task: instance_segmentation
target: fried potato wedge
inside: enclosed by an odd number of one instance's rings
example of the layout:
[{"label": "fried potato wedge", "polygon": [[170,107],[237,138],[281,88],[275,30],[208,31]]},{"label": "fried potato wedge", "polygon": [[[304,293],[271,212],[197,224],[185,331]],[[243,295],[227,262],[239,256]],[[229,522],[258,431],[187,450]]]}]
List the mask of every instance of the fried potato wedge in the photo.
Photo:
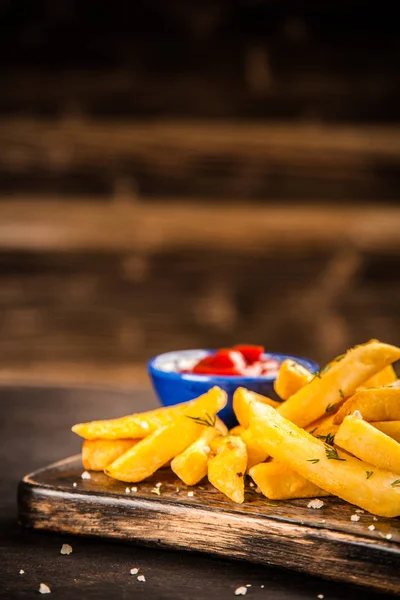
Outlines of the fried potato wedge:
[{"label": "fried potato wedge", "polygon": [[248,428],[243,430],[240,437],[246,446],[248,460],[247,463],[247,470],[254,466],[265,461],[268,457],[268,455],[255,437],[251,429]]},{"label": "fried potato wedge", "polygon": [[360,459],[374,466],[399,474],[400,472],[400,444],[393,439],[364,420],[354,415],[349,415],[344,419],[335,436],[335,444]]},{"label": "fried potato wedge", "polygon": [[[77,434],[86,439],[140,439],[171,422],[178,417],[184,415],[189,410],[201,410],[204,406],[207,413],[207,405],[210,400],[209,394],[221,393],[223,391],[216,387],[205,394],[188,402],[174,405],[170,407],[163,407],[150,411],[135,414],[116,419],[96,421],[77,424],[72,427],[72,431]],[[219,424],[223,423],[219,419]],[[211,408],[208,412],[212,413]]]},{"label": "fried potato wedge", "polygon": [[400,421],[380,421],[378,422],[370,422],[373,426],[384,433],[398,442],[400,442]]},{"label": "fried potato wedge", "polygon": [[[394,473],[377,468],[356,458],[341,453],[331,446],[328,446],[291,422],[269,406],[254,401],[250,408],[250,426],[267,452],[276,459],[286,464],[305,478],[326,491],[379,516],[395,517],[400,515],[400,489],[398,476]],[[373,471],[373,476],[368,478],[369,471]]]},{"label": "fried potato wedge", "polygon": [[190,486],[194,485],[200,481],[206,476],[208,471],[207,467],[211,449],[209,445],[212,440],[221,435],[216,427],[206,427],[203,432],[196,441],[191,444],[188,448],[174,458],[171,463],[171,469],[186,485]]},{"label": "fried potato wedge", "polygon": [[211,484],[234,502],[239,503],[244,503],[244,476],[247,466],[247,453],[245,443],[237,436],[227,436],[218,439],[211,443],[211,446],[216,455],[208,461],[208,478]]},{"label": "fried potato wedge", "polygon": [[397,375],[392,365],[388,366],[381,371],[369,379],[361,386],[357,389],[363,389],[368,388],[379,387],[389,385],[397,381]]},{"label": "fried potato wedge", "polygon": [[103,471],[107,466],[113,462],[139,441],[140,440],[128,439],[123,439],[119,440],[84,440],[82,448],[82,461],[83,465],[86,470]]},{"label": "fried potato wedge", "polygon": [[240,387],[235,390],[233,397],[233,409],[239,424],[245,428],[249,427],[249,406],[252,401],[256,400],[274,407],[276,408],[282,404],[267,397],[248,390],[245,388]]},{"label": "fried potato wedge", "polygon": [[364,420],[369,422],[374,421],[393,421],[400,420],[400,387],[396,386],[385,386],[383,387],[367,389],[356,392],[352,397],[348,399],[335,416],[334,423],[341,424],[345,418],[356,410],[360,412]]},{"label": "fried potato wedge", "polygon": [[275,391],[282,400],[286,400],[310,382],[313,378],[313,374],[302,365],[291,359],[284,360],[280,367],[277,378],[274,383],[274,387]]},{"label": "fried potato wedge", "polygon": [[345,399],[353,395],[357,388],[374,375],[400,358],[400,348],[374,340],[367,343],[353,348],[337,361],[332,361],[328,369],[314,377],[312,381],[280,405],[278,409],[281,415],[290,420],[300,427],[305,427],[326,413],[336,409]]},{"label": "fried potato wedge", "polygon": [[275,460],[269,462],[258,464],[250,469],[249,474],[260,489],[264,496],[270,499],[279,500],[298,498],[305,498],[319,496],[327,496],[329,494],[303,477],[291,468],[284,464]]},{"label": "fried potato wedge", "polygon": [[170,423],[158,429],[139,442],[105,469],[105,473],[111,477],[126,482],[139,482],[150,476],[158,469],[188,448],[203,432],[205,428],[209,426],[210,421],[214,424],[214,415],[226,405],[226,393],[219,388],[215,387],[192,403],[186,414],[175,419]]}]

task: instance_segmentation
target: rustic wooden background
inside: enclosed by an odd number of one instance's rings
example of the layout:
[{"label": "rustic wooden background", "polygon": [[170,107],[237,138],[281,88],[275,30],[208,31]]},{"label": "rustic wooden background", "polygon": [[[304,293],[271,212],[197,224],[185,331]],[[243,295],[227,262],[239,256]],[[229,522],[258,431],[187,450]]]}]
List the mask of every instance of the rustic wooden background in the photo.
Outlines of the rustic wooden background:
[{"label": "rustic wooden background", "polygon": [[170,348],[219,346],[241,341],[264,343],[270,349],[306,354],[322,362],[348,346],[374,336],[399,343],[400,259],[400,91],[398,11],[385,1],[378,6],[361,2],[285,2],[253,0],[103,2],[63,0],[13,3],[0,1],[0,378],[122,382],[126,384],[143,377],[145,359]]}]

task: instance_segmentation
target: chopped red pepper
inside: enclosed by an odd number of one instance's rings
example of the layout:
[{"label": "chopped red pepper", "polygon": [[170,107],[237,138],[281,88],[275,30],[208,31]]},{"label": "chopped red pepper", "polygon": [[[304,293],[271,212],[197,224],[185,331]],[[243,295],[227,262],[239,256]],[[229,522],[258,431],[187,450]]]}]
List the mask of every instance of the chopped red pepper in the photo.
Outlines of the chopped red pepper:
[{"label": "chopped red pepper", "polygon": [[237,345],[232,348],[226,348],[218,350],[215,354],[207,356],[201,360],[190,370],[185,372],[196,374],[226,376],[246,376],[251,377],[266,376],[276,372],[279,367],[279,362],[275,359],[261,359],[265,349],[261,346],[241,345]]}]

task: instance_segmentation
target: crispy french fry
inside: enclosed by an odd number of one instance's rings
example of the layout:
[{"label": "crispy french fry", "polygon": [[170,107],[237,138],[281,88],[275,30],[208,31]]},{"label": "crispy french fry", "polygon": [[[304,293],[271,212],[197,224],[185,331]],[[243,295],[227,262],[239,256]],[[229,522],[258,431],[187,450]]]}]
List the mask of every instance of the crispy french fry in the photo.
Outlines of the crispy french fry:
[{"label": "crispy french fry", "polygon": [[240,437],[246,446],[248,460],[247,463],[247,468],[249,469],[254,466],[265,461],[268,457],[268,456],[264,449],[261,447],[250,428],[243,431]]},{"label": "crispy french fry", "polygon": [[247,465],[247,456],[246,447],[243,441],[237,436],[227,436],[218,439],[211,443],[213,451],[217,452],[216,456],[210,459],[208,463],[208,478],[211,484],[233,501],[236,503],[243,503],[244,499],[244,476]]},{"label": "crispy french fry", "polygon": [[385,386],[394,383],[397,379],[397,375],[392,365],[388,366],[381,371],[369,379],[361,386],[357,389],[362,389],[369,388]]},{"label": "crispy french fry", "polygon": [[247,388],[240,387],[235,390],[233,397],[233,409],[239,424],[246,428],[249,426],[249,409],[250,403],[254,400],[256,400],[274,407],[276,408],[282,404],[269,398],[246,389]]},{"label": "crispy french fry", "polygon": [[284,360],[280,366],[277,378],[274,383],[274,387],[275,391],[282,400],[286,400],[307,384],[313,379],[313,374],[302,365],[291,359]]},{"label": "crispy french fry", "polygon": [[[250,409],[250,425],[266,452],[278,460],[282,461],[308,480],[326,491],[379,516],[394,517],[400,515],[400,491],[398,475],[372,466],[365,462],[339,452],[333,446],[328,446],[285,418],[272,408],[257,402],[253,402]],[[373,470],[373,476],[367,476]]]},{"label": "crispy french fry", "polygon": [[[164,426],[193,408],[195,412],[198,406],[200,411],[202,404],[207,403],[208,399],[207,393],[194,400],[169,407],[163,407],[150,411],[135,414],[116,419],[96,421],[77,424],[72,427],[72,431],[77,434],[86,439],[138,439],[143,438],[159,428]],[[219,426],[223,423],[218,420]]]},{"label": "crispy french fry", "polygon": [[342,403],[344,399],[354,394],[357,388],[374,375],[393,362],[400,358],[400,349],[396,347],[373,340],[367,343],[353,348],[337,361],[333,361],[326,371],[314,377],[312,381],[280,405],[278,409],[281,415],[290,420],[301,427],[305,427]]},{"label": "crispy french fry", "polygon": [[229,430],[229,435],[232,435],[241,436],[241,435],[245,429],[243,426],[239,425],[236,426]]},{"label": "crispy french fry", "polygon": [[195,442],[194,442],[180,454],[175,457],[171,463],[171,469],[185,484],[191,486],[196,484],[207,475],[207,470],[208,461],[211,450],[209,445],[212,440],[221,435],[216,427],[207,427]]},{"label": "crispy french fry", "polygon": [[118,480],[129,482],[138,482],[150,476],[158,469],[176,456],[180,454],[198,438],[213,420],[214,415],[226,405],[226,393],[219,388],[215,387],[205,394],[194,401],[187,413],[175,419],[170,423],[152,433],[129,450],[105,469],[106,474]]},{"label": "crispy french fry", "polygon": [[384,433],[362,419],[354,415],[349,415],[344,419],[335,436],[335,444],[362,460],[376,467],[397,473],[400,473],[400,444]]},{"label": "crispy french fry", "polygon": [[386,386],[384,387],[374,388],[358,391],[349,399],[345,403],[337,413],[334,420],[335,424],[341,424],[344,418],[356,410],[360,412],[364,420],[369,422],[374,421],[391,421],[400,420],[400,387],[396,386]]},{"label": "crispy french fry", "polygon": [[82,462],[85,469],[96,471],[102,471],[110,464],[118,458],[134,445],[138,442],[138,440],[130,439],[122,439],[120,440],[84,440],[82,448]]},{"label": "crispy french fry", "polygon": [[269,499],[280,500],[298,498],[305,498],[319,496],[325,496],[329,494],[306,479],[288,466],[275,460],[269,462],[258,464],[252,467],[249,472],[250,475],[263,494]]},{"label": "crispy french fry", "polygon": [[370,422],[373,426],[384,433],[398,442],[400,442],[400,421],[380,421],[378,422]]}]

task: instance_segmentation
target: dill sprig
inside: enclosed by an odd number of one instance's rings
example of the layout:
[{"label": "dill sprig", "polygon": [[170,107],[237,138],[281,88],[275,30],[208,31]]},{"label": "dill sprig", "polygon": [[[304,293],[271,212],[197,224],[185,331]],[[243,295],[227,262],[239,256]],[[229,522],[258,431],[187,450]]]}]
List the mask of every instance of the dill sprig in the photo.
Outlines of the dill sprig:
[{"label": "dill sprig", "polygon": [[330,445],[328,446],[333,446],[334,442],[334,435],[333,435],[330,433],[329,433],[325,435],[317,435],[316,437],[319,439],[324,440],[325,444]]},{"label": "dill sprig", "polygon": [[332,403],[334,404],[329,403],[324,411],[328,413],[333,411],[334,410],[335,410],[337,403]]},{"label": "dill sprig", "polygon": [[[329,459],[341,461],[346,461],[346,459],[339,457],[337,450],[333,447],[325,444],[325,447],[326,457]],[[400,485],[400,481],[399,479],[399,483]]]},{"label": "dill sprig", "polygon": [[320,459],[316,458],[312,458],[314,459],[307,459],[307,462],[309,462],[313,464],[314,464],[318,463]]},{"label": "dill sprig", "polygon": [[400,479],[396,479],[398,480],[393,481],[391,484],[392,487],[399,487],[400,485]]},{"label": "dill sprig", "polygon": [[367,480],[371,478],[374,473],[374,471],[366,471],[366,478]]},{"label": "dill sprig", "polygon": [[344,400],[345,398],[345,396],[342,390],[340,389],[339,388],[338,392],[341,399]]},{"label": "dill sprig", "polygon": [[207,413],[206,412],[204,417],[191,416],[187,415],[186,414],[187,418],[188,418],[194,421],[200,425],[211,427],[214,427],[216,422],[216,416],[212,416]]}]

